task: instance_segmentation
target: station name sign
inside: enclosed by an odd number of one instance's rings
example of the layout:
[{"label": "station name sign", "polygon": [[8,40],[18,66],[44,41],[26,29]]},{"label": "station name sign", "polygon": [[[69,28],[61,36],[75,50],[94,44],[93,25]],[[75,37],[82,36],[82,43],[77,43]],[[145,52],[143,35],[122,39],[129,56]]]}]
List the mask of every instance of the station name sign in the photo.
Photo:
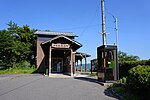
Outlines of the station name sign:
[{"label": "station name sign", "polygon": [[69,48],[71,46],[69,44],[65,44],[55,43],[57,44],[53,43],[52,42],[52,47],[57,48]]}]

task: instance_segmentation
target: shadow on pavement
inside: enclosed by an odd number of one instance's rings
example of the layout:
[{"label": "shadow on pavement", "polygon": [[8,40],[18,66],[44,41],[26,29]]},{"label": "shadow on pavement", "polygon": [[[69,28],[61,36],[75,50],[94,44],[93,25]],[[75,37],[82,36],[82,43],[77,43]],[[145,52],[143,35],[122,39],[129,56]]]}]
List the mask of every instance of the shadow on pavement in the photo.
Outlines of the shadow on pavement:
[{"label": "shadow on pavement", "polygon": [[93,78],[87,77],[75,77],[75,79],[82,80],[82,81],[86,81],[90,82],[97,83],[97,80]]}]

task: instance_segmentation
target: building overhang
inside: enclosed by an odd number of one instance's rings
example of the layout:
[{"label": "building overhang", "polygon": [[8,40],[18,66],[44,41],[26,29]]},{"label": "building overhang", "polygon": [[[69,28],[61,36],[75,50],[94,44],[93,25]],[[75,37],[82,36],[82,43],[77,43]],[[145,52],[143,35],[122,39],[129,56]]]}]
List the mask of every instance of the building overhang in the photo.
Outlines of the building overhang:
[{"label": "building overhang", "polygon": [[84,58],[91,57],[91,55],[85,53],[77,52],[75,54],[76,60],[80,60]]}]

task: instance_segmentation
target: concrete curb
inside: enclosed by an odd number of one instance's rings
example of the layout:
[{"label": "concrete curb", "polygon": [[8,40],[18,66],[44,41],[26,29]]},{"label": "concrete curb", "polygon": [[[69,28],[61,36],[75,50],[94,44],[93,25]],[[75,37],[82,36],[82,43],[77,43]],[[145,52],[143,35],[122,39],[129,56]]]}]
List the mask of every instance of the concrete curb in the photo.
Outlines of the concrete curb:
[{"label": "concrete curb", "polygon": [[108,87],[112,85],[114,83],[106,83],[98,81],[95,82],[103,86],[107,86]]}]

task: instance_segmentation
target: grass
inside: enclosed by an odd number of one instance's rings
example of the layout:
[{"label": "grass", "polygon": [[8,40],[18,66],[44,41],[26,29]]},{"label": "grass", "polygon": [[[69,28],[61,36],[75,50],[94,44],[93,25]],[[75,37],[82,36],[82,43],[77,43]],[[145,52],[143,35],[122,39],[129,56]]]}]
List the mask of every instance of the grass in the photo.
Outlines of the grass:
[{"label": "grass", "polygon": [[88,77],[92,77],[97,75],[96,74],[94,71],[93,73],[88,75]]},{"label": "grass", "polygon": [[0,70],[0,74],[30,74],[34,72],[35,70],[35,68],[9,68],[7,69],[3,70],[5,69]]}]

